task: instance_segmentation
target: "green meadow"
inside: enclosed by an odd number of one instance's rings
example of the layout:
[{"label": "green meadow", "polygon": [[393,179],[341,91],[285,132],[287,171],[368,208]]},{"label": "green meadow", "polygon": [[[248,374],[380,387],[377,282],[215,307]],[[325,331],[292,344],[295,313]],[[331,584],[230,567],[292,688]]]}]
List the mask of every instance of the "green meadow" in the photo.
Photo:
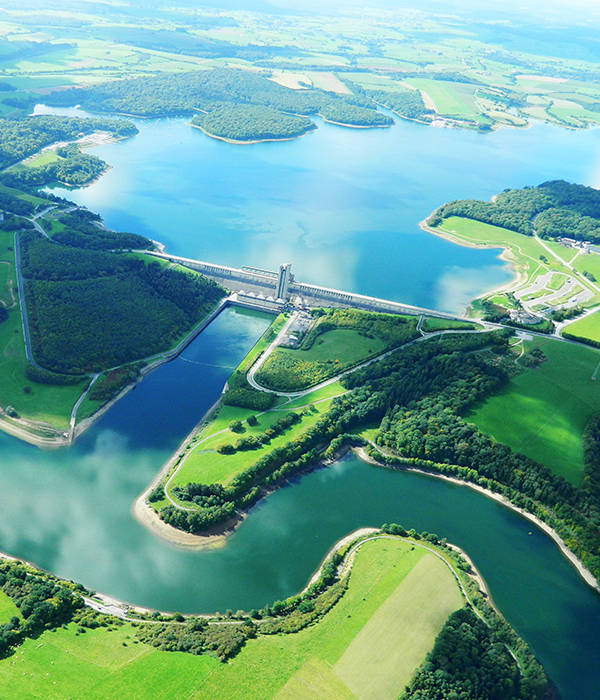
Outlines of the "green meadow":
[{"label": "green meadow", "polygon": [[526,351],[539,346],[547,359],[536,368],[525,368],[523,372],[512,378],[507,386],[495,395],[488,398],[465,415],[465,420],[476,424],[480,430],[515,450],[543,464],[575,485],[579,484],[583,474],[582,435],[590,418],[600,410],[600,382],[591,379],[600,361],[600,353],[596,350],[552,339],[538,339],[532,343],[524,342]]},{"label": "green meadow", "polygon": [[594,341],[600,343],[600,311],[596,311],[596,312],[569,325],[564,328],[568,333],[584,339],[589,339]]},{"label": "green meadow", "polygon": [[[357,550],[346,593],[319,622],[293,634],[259,636],[249,640],[236,657],[225,664],[210,656],[161,651],[135,640],[135,628],[129,623],[114,627],[91,629],[79,634],[75,623],[26,641],[14,654],[0,661],[0,684],[2,696],[27,700],[62,700],[71,699],[102,700],[230,700],[237,697],[246,700],[313,700],[320,697],[330,700],[396,700],[426,655],[449,615],[464,603],[453,573],[439,558],[421,548],[397,539],[385,539],[368,541]],[[0,618],[6,610],[0,596]]]}]

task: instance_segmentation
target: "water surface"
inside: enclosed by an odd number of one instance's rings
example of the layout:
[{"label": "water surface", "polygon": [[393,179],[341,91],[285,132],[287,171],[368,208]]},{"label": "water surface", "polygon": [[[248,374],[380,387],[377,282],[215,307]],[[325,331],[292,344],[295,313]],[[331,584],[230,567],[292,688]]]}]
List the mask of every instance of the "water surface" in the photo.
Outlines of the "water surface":
[{"label": "water surface", "polygon": [[464,130],[437,129],[402,120],[390,129],[355,130],[319,122],[319,129],[298,140],[237,146],[210,138],[187,125],[185,119],[138,120],[139,136],[93,150],[114,168],[90,187],[65,195],[101,214],[109,227],[139,233],[164,242],[172,253],[233,266],[251,265],[275,270],[281,262],[291,261],[299,280],[444,310],[460,311],[470,299],[510,278],[494,251],[463,248],[420,230],[417,224],[444,202],[458,198],[488,198],[508,187],[521,187],[559,178],[591,185],[600,184],[600,130],[576,132],[536,123],[529,130],[503,129],[486,135]]}]

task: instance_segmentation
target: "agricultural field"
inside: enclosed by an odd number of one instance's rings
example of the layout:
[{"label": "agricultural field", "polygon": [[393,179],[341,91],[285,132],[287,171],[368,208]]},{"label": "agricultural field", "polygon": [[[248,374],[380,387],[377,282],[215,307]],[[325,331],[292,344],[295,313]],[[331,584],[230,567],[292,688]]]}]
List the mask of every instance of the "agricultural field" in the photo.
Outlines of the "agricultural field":
[{"label": "agricultural field", "polygon": [[[161,651],[135,640],[135,628],[130,624],[78,632],[75,623],[26,641],[13,655],[0,661],[0,682],[4,695],[25,700],[74,698],[140,700],[150,697],[177,700],[216,700],[238,698],[257,700],[267,698],[307,700],[322,696],[336,700],[396,699],[426,655],[449,615],[464,605],[454,574],[439,558],[421,548],[396,539],[381,539],[368,542],[357,551],[346,593],[319,622],[293,634],[260,636],[247,642],[238,655],[225,664],[210,656]],[[0,599],[0,616],[5,610]]]},{"label": "agricultural field", "polygon": [[468,412],[464,417],[494,439],[543,464],[575,485],[580,483],[583,473],[582,435],[588,422],[600,409],[600,384],[592,379],[600,360],[600,353],[593,349],[562,342],[558,340],[537,338],[533,341],[522,341],[527,352],[538,346],[547,358],[535,368],[524,368],[523,372],[513,377],[505,388]]}]

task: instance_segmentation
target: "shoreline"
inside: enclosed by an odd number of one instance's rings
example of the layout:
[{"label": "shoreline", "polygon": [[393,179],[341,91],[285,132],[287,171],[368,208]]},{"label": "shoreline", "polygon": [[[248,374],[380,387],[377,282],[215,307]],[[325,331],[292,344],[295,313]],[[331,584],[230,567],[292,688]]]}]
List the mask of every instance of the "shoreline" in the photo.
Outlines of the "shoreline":
[{"label": "shoreline", "polygon": [[[250,512],[246,510],[238,516],[215,527],[204,535],[195,535],[181,531],[163,522],[158,515],[146,502],[145,498],[174,465],[183,445],[187,444],[193,433],[190,433],[144,491],[132,504],[131,513],[136,520],[163,541],[175,547],[190,550],[199,550],[225,547],[229,535],[233,533]],[[600,594],[600,586],[591,572],[575,554],[569,550],[558,534],[547,524],[532,514],[513,504],[501,495],[470,482],[453,477],[407,465],[390,465],[373,459],[366,454],[364,448],[345,446],[333,460],[319,461],[309,471],[326,467],[351,451],[362,461],[368,464],[388,469],[413,472],[442,480],[477,491],[484,496],[497,502],[529,521],[550,538],[588,586]],[[465,556],[481,581],[481,589],[488,597],[492,605],[493,600],[485,581],[470,558]],[[261,500],[278,489],[281,485],[276,485],[261,496]]]},{"label": "shoreline", "polygon": [[531,513],[513,504],[501,495],[473,483],[449,476],[407,465],[390,465],[376,460],[368,456],[362,447],[352,449],[359,459],[368,464],[394,470],[409,471],[444,480],[454,484],[470,488],[497,502],[520,515],[533,524],[551,539],[563,555],[571,564],[589,587],[600,594],[600,586],[594,576],[574,553],[569,550],[564,542],[556,532],[547,524]]},{"label": "shoreline", "polygon": [[[492,293],[508,292],[518,288],[527,281],[527,277],[525,273],[517,271],[514,266],[517,259],[514,255],[510,247],[499,243],[478,243],[467,241],[455,235],[448,231],[440,231],[429,226],[428,222],[431,217],[437,210],[435,210],[428,217],[419,223],[419,227],[423,231],[463,247],[475,249],[498,249],[502,251],[497,257],[507,264],[503,267],[512,274],[512,279],[499,286],[491,287],[488,291],[476,298],[477,299]],[[470,305],[475,299],[468,303]]]}]

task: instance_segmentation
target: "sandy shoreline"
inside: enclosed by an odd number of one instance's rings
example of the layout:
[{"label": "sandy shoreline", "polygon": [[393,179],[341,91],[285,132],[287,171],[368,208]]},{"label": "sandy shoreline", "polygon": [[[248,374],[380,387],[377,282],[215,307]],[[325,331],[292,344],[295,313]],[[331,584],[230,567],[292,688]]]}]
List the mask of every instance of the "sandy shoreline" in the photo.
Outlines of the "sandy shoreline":
[{"label": "sandy shoreline", "polygon": [[513,504],[501,495],[473,483],[445,475],[406,465],[391,465],[375,460],[368,456],[363,448],[354,448],[353,450],[360,459],[366,463],[390,469],[394,469],[414,472],[440,479],[465,487],[470,488],[516,512],[532,523],[553,541],[568,561],[572,564],[586,584],[596,591],[600,593],[600,586],[593,575],[578,558],[574,553],[569,550],[564,542],[552,528],[534,515]]}]

